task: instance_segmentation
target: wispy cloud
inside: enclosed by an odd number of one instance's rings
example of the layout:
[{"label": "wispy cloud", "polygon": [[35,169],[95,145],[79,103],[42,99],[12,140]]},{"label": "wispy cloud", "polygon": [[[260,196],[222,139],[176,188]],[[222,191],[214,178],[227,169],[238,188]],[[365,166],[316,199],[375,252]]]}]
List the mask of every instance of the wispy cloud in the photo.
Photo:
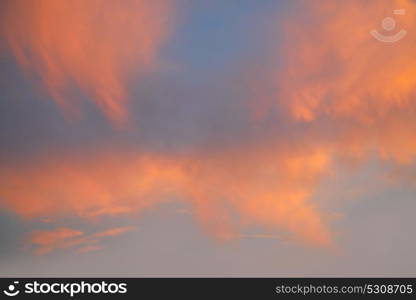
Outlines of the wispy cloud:
[{"label": "wispy cloud", "polygon": [[77,86],[92,101],[99,107],[114,124],[121,125],[125,123],[129,116],[126,105],[129,98],[128,81],[141,76],[159,64],[158,52],[170,31],[173,7],[171,1],[161,0],[150,1],[140,0],[110,1],[84,1],[80,0],[66,1],[44,0],[39,1],[33,0],[25,1],[18,0],[9,2],[2,14],[1,31],[16,58],[24,69],[39,75],[51,95],[58,105],[71,115],[79,113],[79,98],[70,89]]},{"label": "wispy cloud", "polygon": [[32,232],[28,238],[29,242],[38,247],[34,252],[38,255],[43,255],[53,251],[56,249],[63,249],[75,246],[81,244],[85,241],[84,234],[83,232],[75,230],[68,228],[63,227],[52,231],[36,231]]},{"label": "wispy cloud", "polygon": [[105,231],[99,232],[94,235],[97,237],[110,237],[119,235],[132,231],[136,230],[138,228],[131,226],[127,226],[129,227],[117,227],[109,229]]},{"label": "wispy cloud", "polygon": [[88,245],[77,249],[76,252],[80,254],[85,253],[93,252],[101,250],[103,247],[99,245]]},{"label": "wispy cloud", "polygon": [[30,233],[27,240],[30,244],[36,247],[35,252],[36,255],[44,255],[56,250],[76,247],[80,247],[74,251],[80,253],[84,253],[101,250],[103,246],[98,244],[101,242],[102,238],[113,237],[124,234],[128,232],[136,230],[136,227],[132,226],[126,226],[124,227],[118,227],[107,229],[107,230],[91,234],[86,234],[83,232],[69,228],[62,227],[52,230],[37,230]]},{"label": "wispy cloud", "polygon": [[[291,148],[281,145],[270,145],[264,148],[223,150],[216,155],[205,153],[189,156],[171,156],[140,153],[132,154],[121,152],[94,154],[94,157],[79,157],[70,155],[44,158],[20,168],[2,169],[0,173],[7,180],[2,183],[0,193],[5,196],[2,205],[28,218],[42,218],[46,216],[76,216],[88,219],[103,215],[112,216],[131,214],[151,208],[171,200],[173,195],[191,205],[191,210],[206,230],[219,237],[233,236],[240,227],[250,224],[260,224],[264,226],[277,227],[293,233],[295,237],[309,243],[320,245],[328,245],[331,239],[324,215],[308,200],[317,179],[325,173],[328,163],[327,150],[317,147],[313,149]],[[236,213],[241,216],[237,224],[232,217]]]},{"label": "wispy cloud", "polygon": [[[374,150],[380,159],[393,161],[400,164],[409,164],[416,158],[416,147],[414,136],[416,125],[414,116],[415,108],[416,78],[415,74],[416,64],[413,54],[416,49],[416,40],[412,34],[393,44],[383,43],[373,38],[368,32],[372,29],[383,31],[381,24],[383,18],[391,15],[395,17],[397,24],[397,30],[415,28],[415,2],[406,0],[386,1],[361,1],[339,1],[301,2],[307,13],[301,13],[291,19],[285,19],[285,38],[281,45],[279,55],[283,53],[281,70],[275,72],[275,82],[280,91],[275,96],[277,106],[283,108],[298,122],[308,124],[318,143],[324,140],[339,154],[367,160]],[[397,8],[405,9],[406,15],[394,16],[393,11]],[[330,132],[322,129],[323,125],[332,128]]]},{"label": "wispy cloud", "polygon": [[277,235],[273,234],[242,234],[241,233],[240,238],[249,239],[263,239],[280,240],[281,238],[281,237]]}]

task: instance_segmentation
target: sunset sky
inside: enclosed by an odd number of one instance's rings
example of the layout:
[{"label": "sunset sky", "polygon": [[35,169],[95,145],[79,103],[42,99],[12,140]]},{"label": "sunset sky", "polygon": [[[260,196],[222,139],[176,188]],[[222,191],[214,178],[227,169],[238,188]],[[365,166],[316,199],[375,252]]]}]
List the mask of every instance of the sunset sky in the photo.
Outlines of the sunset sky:
[{"label": "sunset sky", "polygon": [[[392,276],[416,276],[415,199],[416,187],[416,0],[318,0],[230,0],[122,0],[4,0],[0,7],[0,276]],[[388,37],[404,29],[407,34],[392,44],[379,41],[370,34],[373,29]]]}]

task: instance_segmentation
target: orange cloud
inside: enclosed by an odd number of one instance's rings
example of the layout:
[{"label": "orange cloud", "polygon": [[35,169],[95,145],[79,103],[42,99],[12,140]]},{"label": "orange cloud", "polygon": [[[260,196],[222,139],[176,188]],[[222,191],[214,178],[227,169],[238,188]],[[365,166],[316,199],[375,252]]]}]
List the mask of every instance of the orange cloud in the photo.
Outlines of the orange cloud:
[{"label": "orange cloud", "polygon": [[[410,34],[396,43],[382,43],[372,37],[369,31],[376,29],[386,35],[391,35],[402,29],[406,29],[410,32],[415,28],[416,4],[408,0],[359,1],[324,1],[302,3],[308,13],[303,19],[287,20],[283,54],[286,62],[278,79],[279,86],[284,91],[279,99],[288,107],[294,118],[306,121],[311,121],[324,116],[330,116],[334,118],[350,118],[364,122],[373,122],[390,114],[395,110],[415,107],[412,98],[416,85],[416,61],[412,55],[416,47],[416,39]],[[382,30],[381,22],[384,17],[394,17],[398,26],[393,33]],[[405,9],[405,15],[394,15],[393,11],[398,8]],[[310,22],[311,26],[306,26],[304,22]]]},{"label": "orange cloud", "polygon": [[[295,122],[308,124],[314,129],[317,140],[331,144],[335,155],[347,155],[362,159],[366,159],[375,152],[382,160],[390,160],[400,164],[410,164],[416,157],[415,130],[416,61],[414,54],[416,50],[416,39],[412,31],[416,26],[416,3],[410,0],[354,1],[324,1],[315,2],[301,1],[303,9],[302,17],[296,16],[283,20],[284,36],[279,53],[282,58],[281,70],[274,72],[274,80],[280,91],[275,96],[277,105],[288,113]],[[406,36],[395,43],[383,43],[372,37],[369,32],[374,29],[385,35],[391,35],[403,29],[409,31]],[[381,23],[384,17],[394,17],[397,27],[391,32],[383,29]],[[322,134],[318,124],[326,124],[334,133],[330,140]],[[394,15],[394,9],[404,9],[405,15]]]},{"label": "orange cloud", "polygon": [[69,228],[59,228],[53,231],[35,231],[31,233],[28,240],[30,242],[38,247],[35,252],[38,255],[43,255],[48,253],[56,249],[62,249],[71,247],[80,244],[84,241],[83,237],[83,232],[74,230]]},{"label": "orange cloud", "polygon": [[69,248],[77,246],[81,246],[75,251],[78,253],[84,253],[101,250],[103,247],[97,244],[101,241],[101,238],[118,236],[119,235],[135,230],[136,228],[132,226],[127,226],[125,227],[117,227],[93,234],[87,235],[80,231],[68,228],[62,227],[52,230],[47,231],[37,230],[29,234],[27,241],[36,247],[35,252],[36,255],[44,255],[56,250]]},{"label": "orange cloud", "polygon": [[84,92],[86,96],[98,106],[114,124],[121,125],[129,118],[126,103],[129,97],[127,89],[127,81],[137,75],[139,76],[158,64],[157,53],[168,34],[172,13],[171,0],[157,0],[153,1],[137,0],[112,1],[98,0],[87,1],[79,0],[16,0],[8,2],[2,14],[1,29],[0,34],[4,35],[6,41],[22,67],[39,74],[44,84],[58,105],[68,113],[76,113],[78,105],[71,93],[71,87],[77,87]]},{"label": "orange cloud", "polygon": [[77,253],[85,253],[98,251],[102,249],[102,247],[98,245],[87,245],[87,246],[79,248],[78,250],[77,248]]},{"label": "orange cloud", "polygon": [[126,233],[130,231],[136,230],[136,227],[130,226],[126,227],[118,227],[112,228],[108,230],[100,232],[95,234],[96,237],[108,237],[120,235]]},{"label": "orange cloud", "polygon": [[[295,146],[271,145],[263,148],[221,150],[216,154],[204,153],[187,156],[160,155],[139,153],[133,154],[122,150],[98,154],[91,157],[82,157],[73,154],[40,159],[28,164],[0,169],[0,177],[6,179],[0,184],[1,205],[27,218],[43,218],[47,216],[77,216],[83,218],[95,218],[102,215],[131,215],[174,199],[188,202],[199,222],[211,233],[221,238],[232,238],[243,226],[260,225],[268,229],[287,232],[291,238],[308,243],[327,246],[331,244],[331,235],[325,215],[309,201],[315,185],[321,176],[325,174],[330,164],[327,149],[318,147],[305,149]],[[127,228],[117,228],[98,235],[113,235],[123,233]]]}]

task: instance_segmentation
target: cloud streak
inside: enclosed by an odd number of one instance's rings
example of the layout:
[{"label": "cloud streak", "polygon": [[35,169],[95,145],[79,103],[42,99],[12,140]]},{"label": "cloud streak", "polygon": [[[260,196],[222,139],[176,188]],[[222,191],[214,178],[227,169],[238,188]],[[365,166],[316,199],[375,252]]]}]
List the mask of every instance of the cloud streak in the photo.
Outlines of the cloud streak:
[{"label": "cloud streak", "polygon": [[69,115],[76,116],[80,111],[79,97],[71,88],[76,87],[84,93],[85,97],[98,106],[115,125],[123,125],[130,115],[126,106],[129,98],[128,81],[141,76],[153,68],[159,66],[158,52],[170,31],[172,15],[172,1],[160,0],[153,1],[129,0],[120,2],[97,0],[88,1],[76,0],[72,1],[58,0],[22,1],[8,1],[3,12],[1,33],[21,66],[26,70],[40,76],[42,82],[58,105]]},{"label": "cloud streak", "polygon": [[37,230],[30,233],[27,239],[27,242],[35,247],[34,253],[37,255],[45,255],[54,251],[71,248],[78,247],[75,251],[77,253],[86,253],[96,251],[103,249],[103,246],[99,245],[99,244],[103,238],[118,236],[137,229],[132,226],[127,226],[125,227],[118,227],[107,229],[107,230],[88,235],[81,231],[65,227],[60,227],[53,230]]},{"label": "cloud streak", "polygon": [[28,241],[38,247],[35,251],[35,255],[44,255],[53,251],[57,249],[63,249],[75,246],[81,244],[85,241],[84,236],[83,238],[84,233],[80,231],[75,230],[68,228],[63,227],[57,229],[53,231],[35,231],[30,234]]},{"label": "cloud streak", "polygon": [[109,229],[105,231],[100,232],[95,234],[96,237],[109,237],[121,235],[128,232],[135,230],[136,230],[136,227],[130,226],[126,227],[117,227]]},{"label": "cloud streak", "polygon": [[[222,150],[218,154],[206,153],[185,156],[159,155],[144,153],[136,153],[130,154],[121,150],[106,153],[96,154],[92,157],[78,157],[71,155],[44,158],[30,164],[1,170],[0,175],[5,179],[0,188],[3,206],[27,218],[43,218],[47,216],[75,216],[88,219],[104,216],[132,215],[172,200],[185,201],[191,205],[193,212],[203,227],[217,237],[226,239],[235,236],[240,227],[257,224],[273,229],[282,230],[292,233],[297,239],[318,245],[328,245],[332,242],[325,218],[313,204],[308,201],[318,177],[326,172],[327,156],[325,149],[299,149],[295,151],[271,145],[265,148]],[[239,216],[237,220],[233,219],[235,214]]]}]

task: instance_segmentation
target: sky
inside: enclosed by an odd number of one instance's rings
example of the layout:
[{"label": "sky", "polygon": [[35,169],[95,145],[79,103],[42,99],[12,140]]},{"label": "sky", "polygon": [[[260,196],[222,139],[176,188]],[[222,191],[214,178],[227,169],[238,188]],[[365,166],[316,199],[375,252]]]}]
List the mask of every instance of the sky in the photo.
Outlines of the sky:
[{"label": "sky", "polygon": [[416,37],[416,2],[409,0],[350,1],[334,0],[241,0],[237,1],[163,0],[88,1],[76,0],[5,0],[0,6],[0,276],[202,277],[308,277],[416,276],[415,250],[416,122]]}]

